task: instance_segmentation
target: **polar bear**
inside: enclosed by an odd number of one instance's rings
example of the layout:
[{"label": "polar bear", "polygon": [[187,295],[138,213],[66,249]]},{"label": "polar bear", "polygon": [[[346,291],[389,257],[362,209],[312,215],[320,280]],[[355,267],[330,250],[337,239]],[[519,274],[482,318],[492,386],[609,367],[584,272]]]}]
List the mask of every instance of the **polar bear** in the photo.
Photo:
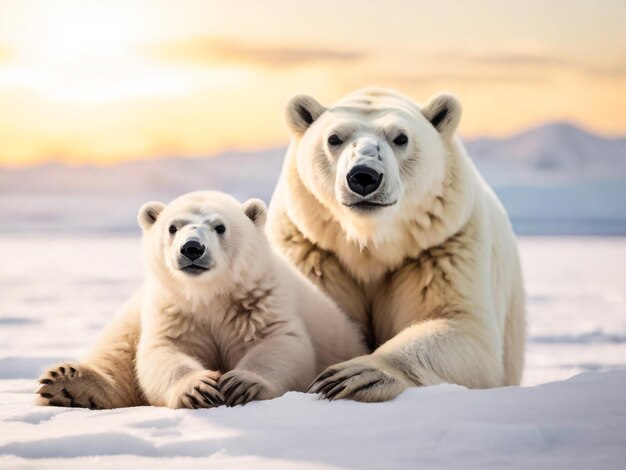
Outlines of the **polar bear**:
[{"label": "polar bear", "polygon": [[224,193],[205,191],[181,196],[166,206],[159,202],[146,203],[139,211],[138,220],[143,230],[143,247],[147,273],[146,283],[108,328],[85,360],[77,364],[60,364],[40,378],[39,403],[46,405],[109,408],[148,404],[176,408],[206,408],[224,404],[231,406],[277,397],[291,390],[304,391],[316,375],[331,364],[364,354],[367,350],[361,331],[331,300],[271,248],[264,232],[266,208],[262,201],[254,199],[242,204]]},{"label": "polar bear", "polygon": [[372,353],[333,366],[318,377],[310,390],[330,398],[348,398],[366,402],[390,400],[407,388],[448,382],[479,389],[519,383],[522,375],[525,334],[525,298],[519,258],[510,221],[500,202],[480,176],[455,134],[461,115],[461,105],[455,97],[441,93],[422,106],[394,90],[369,88],[354,92],[328,108],[308,95],[294,96],[287,105],[286,117],[292,138],[269,210],[268,233],[274,245],[365,328]]}]

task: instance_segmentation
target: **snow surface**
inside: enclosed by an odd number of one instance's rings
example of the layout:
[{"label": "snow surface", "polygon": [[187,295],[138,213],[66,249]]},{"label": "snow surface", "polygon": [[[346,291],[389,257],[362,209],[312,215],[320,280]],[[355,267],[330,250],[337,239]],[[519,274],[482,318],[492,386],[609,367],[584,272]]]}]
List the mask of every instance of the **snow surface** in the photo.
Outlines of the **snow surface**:
[{"label": "snow surface", "polygon": [[134,236],[83,237],[4,235],[0,237],[0,467],[40,468],[45,465],[79,468],[96,465],[111,468],[141,467],[166,468],[208,464],[224,468],[504,468],[623,468],[626,464],[626,256],[626,238],[522,238],[520,243],[529,299],[529,335],[524,386],[478,391],[450,385],[409,390],[391,403],[373,404],[319,401],[313,396],[293,392],[269,402],[255,402],[243,407],[206,410],[173,410],[147,407],[104,411],[33,407],[35,380],[45,367],[59,360],[78,360],[126,297],[142,282],[138,233]]}]

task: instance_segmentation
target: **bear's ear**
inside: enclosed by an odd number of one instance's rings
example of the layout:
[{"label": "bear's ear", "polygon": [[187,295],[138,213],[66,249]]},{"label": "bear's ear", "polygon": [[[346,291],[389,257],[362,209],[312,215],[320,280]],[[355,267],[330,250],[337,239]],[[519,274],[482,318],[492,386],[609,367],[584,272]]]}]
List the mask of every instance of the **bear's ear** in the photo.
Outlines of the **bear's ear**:
[{"label": "bear's ear", "polygon": [[461,106],[459,100],[454,96],[446,94],[440,94],[432,98],[422,109],[422,113],[431,124],[445,137],[451,137],[454,133],[459,123],[461,115]]},{"label": "bear's ear", "polygon": [[258,227],[264,227],[266,221],[267,215],[267,208],[265,204],[262,200],[254,198],[256,199],[250,199],[243,204],[244,212],[249,219]]},{"label": "bear's ear", "polygon": [[151,201],[143,205],[140,209],[138,213],[137,219],[140,227],[144,230],[149,229],[156,221],[159,215],[165,207],[163,203],[155,201]]},{"label": "bear's ear", "polygon": [[289,101],[286,108],[286,121],[292,133],[296,135],[302,135],[308,128],[308,127],[327,109],[311,96],[300,94],[292,97]]}]

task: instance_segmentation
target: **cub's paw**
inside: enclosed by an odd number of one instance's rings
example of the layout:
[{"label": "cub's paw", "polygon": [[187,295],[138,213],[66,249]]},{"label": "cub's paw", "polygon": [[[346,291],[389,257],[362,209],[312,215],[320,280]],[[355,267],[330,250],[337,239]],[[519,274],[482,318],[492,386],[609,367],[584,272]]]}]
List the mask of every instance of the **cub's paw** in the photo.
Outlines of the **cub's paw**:
[{"label": "cub's paw", "polygon": [[219,372],[207,370],[203,370],[192,374],[182,379],[181,383],[178,387],[179,391],[174,398],[168,405],[171,408],[191,408],[195,409],[216,407],[224,404],[224,399],[218,388]]},{"label": "cub's paw", "polygon": [[319,394],[324,398],[331,400],[338,399],[350,399],[363,402],[378,402],[391,400],[408,388],[416,385],[400,372],[391,367],[378,358],[369,355],[359,357],[330,367],[317,377],[309,388],[308,392]]},{"label": "cub's paw", "polygon": [[37,404],[45,406],[76,407],[95,409],[102,409],[111,407],[105,391],[108,387],[101,375],[89,368],[79,364],[63,363],[52,368],[42,375],[38,382],[41,386],[37,393]]},{"label": "cub's paw", "polygon": [[226,406],[230,407],[240,405],[244,405],[250,401],[267,399],[279,396],[268,383],[268,382],[255,373],[244,370],[232,370],[221,377],[219,383],[219,389],[224,397]]}]

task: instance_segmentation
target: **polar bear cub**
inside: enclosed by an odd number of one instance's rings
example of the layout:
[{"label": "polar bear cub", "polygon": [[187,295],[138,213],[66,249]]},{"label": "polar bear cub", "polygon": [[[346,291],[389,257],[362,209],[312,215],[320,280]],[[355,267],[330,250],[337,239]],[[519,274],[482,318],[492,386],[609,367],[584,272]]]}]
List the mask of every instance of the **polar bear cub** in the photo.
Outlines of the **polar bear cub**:
[{"label": "polar bear cub", "polygon": [[230,406],[277,397],[288,391],[303,391],[318,373],[333,364],[364,354],[366,350],[361,332],[331,300],[272,249],[264,233],[266,207],[262,201],[253,199],[242,204],[224,193],[206,191],[186,194],[167,205],[157,202],[146,203],[139,211],[138,220],[143,232],[143,245],[147,274],[145,284],[108,328],[85,361],[77,364],[62,364],[47,372],[40,380],[39,403],[46,405],[109,408],[147,404],[177,408],[206,408],[224,404]]}]

